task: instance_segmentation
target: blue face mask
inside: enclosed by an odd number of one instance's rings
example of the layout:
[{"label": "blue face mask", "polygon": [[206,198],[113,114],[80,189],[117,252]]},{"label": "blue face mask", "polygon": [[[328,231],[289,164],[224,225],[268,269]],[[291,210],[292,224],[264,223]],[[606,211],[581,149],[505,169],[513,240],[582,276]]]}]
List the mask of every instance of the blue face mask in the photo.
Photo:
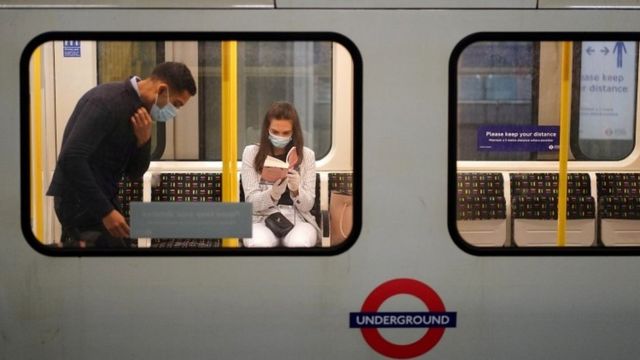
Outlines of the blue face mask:
[{"label": "blue face mask", "polygon": [[279,148],[284,148],[292,139],[292,137],[283,137],[275,135],[269,133],[269,139],[274,147]]},{"label": "blue face mask", "polygon": [[174,118],[177,114],[177,110],[175,106],[169,101],[169,92],[167,88],[167,104],[162,108],[158,107],[157,100],[158,96],[156,94],[156,99],[151,109],[150,114],[153,120],[160,122],[166,122]]}]

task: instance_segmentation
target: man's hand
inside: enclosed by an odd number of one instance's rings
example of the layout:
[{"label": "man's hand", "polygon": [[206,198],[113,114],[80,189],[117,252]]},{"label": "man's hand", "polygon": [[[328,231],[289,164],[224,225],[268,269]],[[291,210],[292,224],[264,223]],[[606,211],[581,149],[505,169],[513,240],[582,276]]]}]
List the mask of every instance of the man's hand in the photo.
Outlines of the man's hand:
[{"label": "man's hand", "polygon": [[125,219],[118,211],[114,209],[107,215],[102,219],[103,224],[110,234],[114,237],[122,238],[123,237],[129,237],[129,233],[130,229]]},{"label": "man's hand", "polygon": [[134,114],[131,118],[131,122],[133,130],[137,140],[137,146],[141,147],[148,142],[151,137],[152,121],[151,117],[146,108],[140,107]]}]

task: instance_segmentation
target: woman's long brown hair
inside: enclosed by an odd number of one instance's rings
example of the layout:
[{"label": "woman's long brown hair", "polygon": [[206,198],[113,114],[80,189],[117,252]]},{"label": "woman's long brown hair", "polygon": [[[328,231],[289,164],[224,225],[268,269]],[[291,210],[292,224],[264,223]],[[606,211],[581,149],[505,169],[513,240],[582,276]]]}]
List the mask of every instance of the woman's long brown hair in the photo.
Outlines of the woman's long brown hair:
[{"label": "woman's long brown hair", "polygon": [[269,139],[269,128],[270,124],[273,119],[282,120],[289,120],[292,124],[292,140],[285,148],[285,155],[294,145],[296,148],[296,152],[298,156],[298,165],[302,162],[304,142],[300,123],[297,111],[293,105],[287,102],[280,101],[272,103],[263,120],[259,146],[259,150],[254,160],[254,167],[258,172],[262,171],[264,162],[268,154],[274,156],[274,147]]}]

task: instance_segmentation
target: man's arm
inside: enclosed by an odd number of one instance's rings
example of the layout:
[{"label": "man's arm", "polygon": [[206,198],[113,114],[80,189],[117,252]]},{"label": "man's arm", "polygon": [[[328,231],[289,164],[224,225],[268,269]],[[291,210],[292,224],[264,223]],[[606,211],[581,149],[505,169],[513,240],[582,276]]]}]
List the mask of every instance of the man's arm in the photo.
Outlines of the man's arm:
[{"label": "man's arm", "polygon": [[102,218],[111,212],[114,208],[110,201],[104,195],[99,187],[91,170],[89,159],[107,134],[114,128],[115,122],[110,112],[100,104],[91,99],[79,102],[73,114],[75,121],[67,136],[59,157],[57,166],[61,168],[65,179],[76,192],[81,200],[95,216]]}]

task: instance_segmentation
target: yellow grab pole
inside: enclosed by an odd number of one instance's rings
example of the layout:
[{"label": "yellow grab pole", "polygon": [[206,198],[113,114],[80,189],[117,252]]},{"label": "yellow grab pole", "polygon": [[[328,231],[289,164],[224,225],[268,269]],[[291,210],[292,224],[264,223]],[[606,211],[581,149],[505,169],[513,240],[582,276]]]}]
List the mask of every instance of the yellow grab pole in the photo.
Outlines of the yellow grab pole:
[{"label": "yellow grab pole", "polygon": [[[222,202],[235,202],[239,201],[238,194],[237,167],[237,41],[223,41],[221,45],[222,72],[222,122],[221,126],[222,138],[222,160],[223,164],[222,181]],[[224,238],[222,241],[222,247],[238,247],[238,238]]]},{"label": "yellow grab pole", "polygon": [[43,204],[43,193],[42,140],[42,93],[41,89],[42,79],[41,48],[39,47],[33,53],[31,59],[30,98],[31,114],[30,119],[31,139],[31,185],[31,213],[32,229],[35,236],[39,241],[44,243]]},{"label": "yellow grab pole", "polygon": [[557,245],[561,247],[565,246],[566,240],[567,191],[567,170],[569,147],[569,134],[571,98],[571,80],[572,42],[561,42],[561,64],[560,119],[559,167],[557,209],[558,218],[557,237]]}]

